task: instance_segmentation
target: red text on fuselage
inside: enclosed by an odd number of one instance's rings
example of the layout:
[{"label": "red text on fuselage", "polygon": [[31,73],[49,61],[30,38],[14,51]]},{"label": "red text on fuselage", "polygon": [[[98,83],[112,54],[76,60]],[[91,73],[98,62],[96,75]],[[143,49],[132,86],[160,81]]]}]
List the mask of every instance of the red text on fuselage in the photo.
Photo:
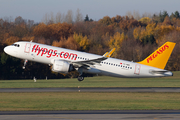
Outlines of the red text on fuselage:
[{"label": "red text on fuselage", "polygon": [[72,59],[76,60],[77,56],[77,54],[66,52],[63,51],[59,53],[59,54],[58,56],[57,50],[50,49],[44,48],[40,48],[39,45],[34,45],[32,49],[32,53],[33,52],[37,53],[37,55],[41,55],[42,56],[47,54],[46,58],[47,57],[48,58],[53,57],[51,56],[58,57],[68,59],[74,60]]}]

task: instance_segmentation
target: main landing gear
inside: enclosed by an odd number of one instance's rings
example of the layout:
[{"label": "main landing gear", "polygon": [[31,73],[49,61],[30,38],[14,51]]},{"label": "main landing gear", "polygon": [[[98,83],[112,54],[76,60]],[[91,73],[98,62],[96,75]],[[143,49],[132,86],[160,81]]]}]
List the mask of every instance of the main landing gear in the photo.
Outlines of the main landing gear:
[{"label": "main landing gear", "polygon": [[78,77],[78,81],[83,81],[84,79],[85,78],[81,75],[79,76]]},{"label": "main landing gear", "polygon": [[78,79],[78,81],[83,81],[84,80],[83,73],[83,68],[81,66],[78,70],[79,74]]}]

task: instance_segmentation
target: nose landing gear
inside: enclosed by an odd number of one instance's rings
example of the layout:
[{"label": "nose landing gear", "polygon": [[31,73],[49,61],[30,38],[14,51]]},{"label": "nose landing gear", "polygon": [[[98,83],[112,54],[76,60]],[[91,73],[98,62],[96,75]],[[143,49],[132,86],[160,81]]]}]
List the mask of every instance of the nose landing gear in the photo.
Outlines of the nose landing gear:
[{"label": "nose landing gear", "polygon": [[28,61],[27,58],[24,62],[24,66],[22,67],[24,70],[26,65]]}]

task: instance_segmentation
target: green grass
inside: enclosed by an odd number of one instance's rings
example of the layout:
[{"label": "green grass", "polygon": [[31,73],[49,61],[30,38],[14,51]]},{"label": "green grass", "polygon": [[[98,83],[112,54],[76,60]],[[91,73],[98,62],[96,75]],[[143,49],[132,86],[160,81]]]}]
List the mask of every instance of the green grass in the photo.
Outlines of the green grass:
[{"label": "green grass", "polygon": [[168,109],[175,110],[180,110],[180,93],[81,93],[75,92],[77,93],[69,93],[65,92],[65,93],[58,92],[56,93],[0,93],[0,111],[10,111],[31,110],[170,110]]},{"label": "green grass", "polygon": [[56,79],[42,80],[38,80],[38,78],[36,83],[32,80],[0,80],[0,88],[35,88],[54,87],[79,87],[77,86],[84,87],[180,87],[180,72],[173,72],[174,74],[175,75],[171,77],[153,78],[118,78],[105,76],[91,77],[86,77],[84,81],[80,82],[75,78],[73,79]]},{"label": "green grass", "polygon": [[[0,111],[9,111],[44,110],[180,110],[180,93],[119,93],[115,92],[115,93],[109,92],[111,93],[81,92],[44,92],[42,93],[0,93]],[[96,77],[91,77],[87,78],[82,82],[78,82],[77,79],[70,79],[48,80],[39,80],[35,83],[31,80],[0,80],[0,88],[29,88],[52,87],[78,87],[76,86],[85,87],[180,87],[180,72],[174,72],[174,77],[154,78],[143,78],[139,79],[129,78],[118,78],[102,76]]]}]

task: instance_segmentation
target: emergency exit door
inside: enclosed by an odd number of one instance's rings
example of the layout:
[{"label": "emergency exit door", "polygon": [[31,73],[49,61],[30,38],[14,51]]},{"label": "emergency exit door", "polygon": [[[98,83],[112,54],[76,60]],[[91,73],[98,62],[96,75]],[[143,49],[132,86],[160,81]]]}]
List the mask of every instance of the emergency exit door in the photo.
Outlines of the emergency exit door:
[{"label": "emergency exit door", "polygon": [[140,73],[141,66],[137,64],[135,67],[135,71],[134,74],[135,74],[139,75]]}]

